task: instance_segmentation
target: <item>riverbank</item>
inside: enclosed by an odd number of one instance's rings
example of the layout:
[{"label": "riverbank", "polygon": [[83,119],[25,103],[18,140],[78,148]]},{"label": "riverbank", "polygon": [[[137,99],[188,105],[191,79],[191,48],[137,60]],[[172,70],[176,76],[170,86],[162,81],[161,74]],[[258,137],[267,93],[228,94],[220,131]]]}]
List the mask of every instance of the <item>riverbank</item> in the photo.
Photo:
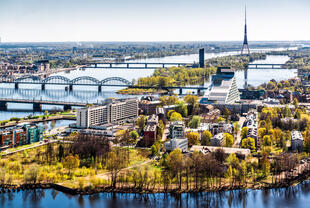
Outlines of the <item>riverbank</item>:
[{"label": "riverbank", "polygon": [[287,188],[296,186],[301,183],[310,180],[310,171],[307,175],[301,176],[297,178],[293,178],[285,182],[269,184],[270,183],[261,184],[257,184],[253,186],[249,185],[232,185],[234,186],[225,185],[213,188],[197,189],[184,189],[180,190],[176,188],[177,189],[169,189],[169,190],[149,188],[150,189],[143,189],[131,187],[118,187],[116,188],[109,186],[96,187],[96,188],[87,187],[83,189],[75,188],[71,188],[64,186],[60,184],[52,183],[36,183],[32,184],[26,183],[18,185],[6,184],[0,185],[0,194],[23,191],[25,190],[48,189],[54,189],[63,193],[74,195],[91,195],[101,193],[117,193],[140,194],[157,194],[161,193],[165,194],[170,193],[170,194],[197,193],[220,192],[238,190],[265,190],[277,188]]},{"label": "riverbank", "polygon": [[76,118],[74,114],[55,114],[57,115],[53,115],[43,116],[45,115],[38,116],[34,116],[30,118],[21,118],[8,120],[4,121],[0,121],[0,128],[5,128],[15,126],[19,124],[20,123],[25,123],[23,122],[30,123],[35,123],[52,121],[57,120],[75,120]]}]

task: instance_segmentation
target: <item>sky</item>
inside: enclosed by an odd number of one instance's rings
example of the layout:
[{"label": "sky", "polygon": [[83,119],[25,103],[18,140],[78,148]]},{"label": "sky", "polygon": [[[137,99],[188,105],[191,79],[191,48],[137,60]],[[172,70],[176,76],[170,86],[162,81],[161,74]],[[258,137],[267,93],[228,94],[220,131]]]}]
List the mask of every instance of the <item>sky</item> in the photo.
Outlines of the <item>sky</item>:
[{"label": "sky", "polygon": [[244,6],[247,5],[248,41],[301,40],[310,40],[310,0],[0,0],[0,35],[3,42],[37,42],[54,41],[58,42],[67,41],[186,41],[239,41],[243,40],[244,20]]}]

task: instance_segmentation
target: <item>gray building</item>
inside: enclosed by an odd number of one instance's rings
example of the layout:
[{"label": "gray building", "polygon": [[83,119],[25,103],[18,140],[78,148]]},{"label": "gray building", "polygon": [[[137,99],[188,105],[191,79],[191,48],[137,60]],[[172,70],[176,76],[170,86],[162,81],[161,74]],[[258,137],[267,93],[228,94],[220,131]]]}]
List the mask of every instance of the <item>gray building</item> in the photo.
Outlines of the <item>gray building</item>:
[{"label": "gray building", "polygon": [[182,139],[178,138],[180,139],[174,138],[176,139],[172,139],[169,141],[164,143],[164,144],[166,151],[172,151],[177,148],[178,148],[183,152],[187,152],[188,150],[188,139],[186,138]]},{"label": "gray building", "polygon": [[224,146],[225,140],[224,142],[223,134],[225,133],[221,133],[214,135],[210,140],[211,146]]},{"label": "gray building", "polygon": [[125,122],[126,120],[133,119],[137,118],[138,114],[138,99],[125,99],[123,100],[109,100],[102,105],[98,106],[91,106],[87,108],[82,108],[77,110],[76,119],[77,123],[77,127],[83,128],[87,128],[91,126],[94,126],[106,124],[116,124]]},{"label": "gray building", "polygon": [[291,148],[294,152],[295,151],[301,152],[303,149],[303,138],[301,132],[297,131],[292,131],[291,134]]},{"label": "gray building", "polygon": [[185,134],[185,126],[183,122],[179,121],[174,121],[176,122],[171,122],[170,125],[169,129],[170,131],[170,136],[172,139],[177,138],[184,138]]}]

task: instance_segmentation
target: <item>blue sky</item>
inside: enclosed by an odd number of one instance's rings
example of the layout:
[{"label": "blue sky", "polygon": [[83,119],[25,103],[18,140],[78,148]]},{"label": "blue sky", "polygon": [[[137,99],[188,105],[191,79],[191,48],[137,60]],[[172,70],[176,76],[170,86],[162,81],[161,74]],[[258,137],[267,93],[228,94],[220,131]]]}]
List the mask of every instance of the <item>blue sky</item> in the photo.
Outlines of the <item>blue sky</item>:
[{"label": "blue sky", "polygon": [[244,6],[247,3],[248,35],[249,41],[258,40],[310,40],[310,0],[304,0],[177,0],[0,0],[0,35],[3,41],[9,42],[54,41],[210,41],[243,40]]}]

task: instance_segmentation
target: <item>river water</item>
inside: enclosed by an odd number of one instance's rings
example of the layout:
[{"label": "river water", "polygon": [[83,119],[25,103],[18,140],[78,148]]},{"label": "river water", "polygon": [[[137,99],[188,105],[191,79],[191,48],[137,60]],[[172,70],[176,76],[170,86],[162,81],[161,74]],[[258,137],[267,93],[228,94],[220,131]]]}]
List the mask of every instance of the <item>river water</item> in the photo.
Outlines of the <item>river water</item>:
[{"label": "river water", "polygon": [[[106,87],[102,88],[102,92],[98,92],[96,87],[74,86],[72,92],[66,91],[64,90],[65,86],[60,86],[46,85],[46,90],[42,91],[40,85],[20,85],[18,90],[15,90],[13,84],[0,84],[0,98],[36,99],[62,101],[70,101],[94,103],[99,102],[110,97],[120,98],[133,97],[139,97],[141,96],[124,95],[120,95],[115,92],[121,88],[114,87]],[[81,69],[68,72],[63,72],[54,74],[64,76],[70,79],[82,76],[87,76],[94,77],[99,80],[102,80],[109,77],[122,77],[129,81],[136,80],[141,77],[151,76],[154,70],[154,69],[90,69]],[[294,77],[297,70],[293,69],[248,69],[248,84],[250,85],[257,86],[272,79],[274,79],[278,81]],[[24,117],[30,114],[42,114],[42,112],[32,112],[32,104],[13,104],[9,103],[8,106],[9,111],[0,111],[0,120],[5,120],[14,117]],[[190,63],[198,60],[198,54],[190,54],[192,55],[171,56],[159,58],[153,58],[137,60],[133,62],[156,62],[161,63],[166,62],[170,63],[177,62],[181,62]],[[275,56],[269,55],[266,60],[258,60],[252,63],[275,63],[280,64],[284,63],[289,59],[288,56]],[[239,54],[238,50],[233,52],[211,53],[206,53],[205,55],[206,59],[211,58]],[[241,88],[244,86],[244,71],[237,71],[236,76],[238,87]],[[43,105],[43,110],[51,110],[55,108],[61,108],[56,106]],[[257,49],[256,52],[275,50],[286,50],[285,48],[269,49]],[[204,85],[207,86],[211,83],[207,80]]]},{"label": "river water", "polygon": [[294,187],[286,188],[280,188],[265,190],[241,190],[205,193],[185,193],[180,195],[168,194],[136,194],[102,193],[88,196],[72,196],[52,189],[42,190],[30,190],[11,193],[0,194],[0,207],[9,208],[53,208],[57,207],[66,208],[142,208],[148,207],[151,208],[156,207],[160,208],[164,207],[183,208],[198,208],[202,207],[219,208],[243,208],[247,207],[252,208],[309,208],[310,204],[310,182],[306,181]]}]

